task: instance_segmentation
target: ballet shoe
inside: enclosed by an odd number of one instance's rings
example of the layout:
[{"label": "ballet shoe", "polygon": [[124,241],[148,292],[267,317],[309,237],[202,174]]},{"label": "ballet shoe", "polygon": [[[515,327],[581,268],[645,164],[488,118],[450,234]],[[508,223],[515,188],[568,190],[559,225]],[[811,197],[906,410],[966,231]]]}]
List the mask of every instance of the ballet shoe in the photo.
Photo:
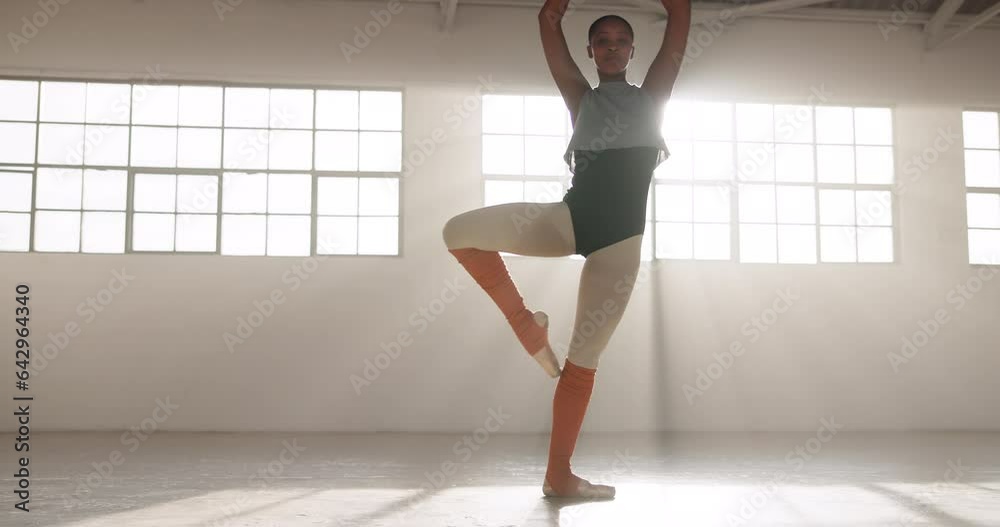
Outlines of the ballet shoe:
[{"label": "ballet shoe", "polygon": [[571,474],[570,490],[563,494],[558,493],[550,484],[548,478],[545,479],[543,486],[543,493],[546,497],[587,500],[609,500],[615,498],[615,487],[606,485],[592,484],[586,480]]},{"label": "ballet shoe", "polygon": [[549,345],[547,336],[548,330],[548,317],[546,313],[539,311],[533,313],[533,318],[536,324],[544,328],[546,332],[546,345],[531,355],[539,364],[548,375],[553,378],[557,378],[561,375],[561,371],[558,360]]}]

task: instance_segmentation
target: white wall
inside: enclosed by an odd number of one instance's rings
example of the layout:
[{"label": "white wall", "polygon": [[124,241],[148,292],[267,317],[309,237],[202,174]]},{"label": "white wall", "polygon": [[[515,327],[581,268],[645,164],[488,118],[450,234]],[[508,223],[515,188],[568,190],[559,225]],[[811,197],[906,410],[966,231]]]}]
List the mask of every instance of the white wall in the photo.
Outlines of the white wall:
[{"label": "white wall", "polygon": [[[92,0],[70,3],[18,52],[0,46],[0,74],[140,79],[147,67],[159,66],[169,79],[401,87],[404,91],[404,156],[439,127],[448,137],[402,184],[403,256],[327,258],[296,291],[281,277],[302,259],[198,256],[0,254],[2,303],[12,307],[15,283],[30,282],[35,353],[69,322],[82,329],[33,379],[35,430],[124,429],[153,416],[157,398],[179,405],[160,430],[471,430],[485,422],[491,407],[512,415],[503,432],[548,430],[554,385],[523,352],[496,308],[445,250],[439,231],[449,217],[482,204],[478,107],[454,129],[444,112],[477,93],[478,77],[492,77],[497,92],[556,94],[541,54],[535,12],[512,8],[459,7],[454,35],[437,33],[435,7],[409,4],[348,64],[339,48],[385,4],[246,0],[221,22],[208,1]],[[852,429],[1000,429],[998,367],[1000,280],[992,280],[959,311],[946,295],[975,272],[966,262],[962,148],[955,143],[926,171],[904,173],[905,164],[931,146],[940,128],[960,132],[964,105],[1000,107],[999,31],[980,30],[932,54],[923,54],[917,26],[905,27],[884,39],[875,25],[746,20],[727,28],[680,76],[676,97],[806,103],[812,87],[825,86],[833,104],[893,104],[896,110],[897,176],[902,183],[899,262],[891,265],[768,265],[668,261],[649,266],[603,359],[584,430],[814,430],[825,415]],[[567,342],[574,312],[580,261],[521,258],[508,263],[530,307],[551,312],[554,344]],[[953,317],[913,360],[894,373],[887,357],[940,308]],[[276,288],[288,299],[231,355],[221,338]],[[736,339],[748,350],[691,406],[681,389]],[[413,339],[372,384],[356,394],[349,380],[403,330]],[[740,328],[774,302],[778,289],[797,288],[801,296],[755,343]],[[602,13],[580,10],[565,22],[576,59],[592,82],[597,81],[582,46],[588,24]],[[107,286],[115,269],[123,269],[136,278],[92,319],[78,306]],[[639,49],[630,80],[639,83],[661,36],[632,14]],[[468,288],[426,327],[413,324],[411,316],[439,301],[448,280]],[[31,0],[0,3],[2,29],[13,32],[38,6]],[[0,397],[13,396],[13,382],[3,382]]]}]

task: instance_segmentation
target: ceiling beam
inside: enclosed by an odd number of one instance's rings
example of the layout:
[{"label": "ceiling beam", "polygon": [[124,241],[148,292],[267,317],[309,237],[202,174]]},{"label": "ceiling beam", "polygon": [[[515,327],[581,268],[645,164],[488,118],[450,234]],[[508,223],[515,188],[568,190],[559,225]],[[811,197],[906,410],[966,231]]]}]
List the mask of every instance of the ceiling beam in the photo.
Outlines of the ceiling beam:
[{"label": "ceiling beam", "polygon": [[995,4],[988,8],[971,20],[949,35],[945,36],[939,33],[933,39],[929,39],[927,43],[927,49],[931,50],[935,49],[948,42],[950,42],[964,35],[993,18],[1000,14],[1000,0]]},{"label": "ceiling beam", "polygon": [[928,23],[924,27],[924,32],[926,36],[927,47],[930,48],[930,44],[937,38],[947,22],[953,17],[964,1],[965,0],[944,0],[944,1]]},{"label": "ceiling beam", "polygon": [[[806,7],[784,11],[761,14],[755,16],[766,19],[801,20],[832,22],[873,23],[886,22],[895,12],[882,10],[847,9],[816,7]],[[905,18],[900,24],[925,26],[931,19],[931,14],[916,12]],[[972,20],[975,16],[958,14],[954,16],[947,22],[945,26],[958,27],[964,23]],[[982,27],[1000,29],[1000,21],[991,21],[985,23]],[[649,22],[651,25],[663,27],[665,23],[665,18]],[[484,0],[464,0],[465,4],[476,3]],[[701,8],[695,7],[693,12],[697,12]],[[504,1],[502,0],[485,0],[488,1]],[[719,7],[716,11],[722,11]]]},{"label": "ceiling beam", "polygon": [[439,30],[446,32],[451,32],[457,8],[457,0],[440,0],[441,12],[441,19],[439,27]]},{"label": "ceiling beam", "polygon": [[832,0],[771,0],[751,4],[745,3],[741,4],[739,8],[735,7],[706,12],[702,11],[697,12],[692,18],[692,24],[702,23],[723,18],[723,13],[727,11],[737,18],[760,15],[793,9],[811,6],[812,5],[825,3]]}]

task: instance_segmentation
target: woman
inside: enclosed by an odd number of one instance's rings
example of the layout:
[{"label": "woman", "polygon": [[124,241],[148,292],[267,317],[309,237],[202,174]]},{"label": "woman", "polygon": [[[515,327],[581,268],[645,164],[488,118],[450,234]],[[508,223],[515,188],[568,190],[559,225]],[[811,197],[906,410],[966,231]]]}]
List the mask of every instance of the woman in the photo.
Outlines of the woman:
[{"label": "woman", "polygon": [[[626,82],[626,69],[635,52],[632,27],[622,18],[611,14],[597,19],[589,29],[587,52],[595,64],[600,82],[593,90],[572,59],[560,24],[570,0],[547,0],[538,15],[543,48],[551,74],[569,110],[575,131],[563,156],[573,173],[572,185],[559,203],[508,203],[468,211],[449,219],[442,232],[449,251],[496,303],[526,350],[551,377],[559,377],[553,401],[553,425],[543,493],[547,496],[597,499],[614,498],[615,487],[593,484],[571,473],[570,461],[591,395],[599,359],[620,319],[632,291],[620,284],[632,282],[639,265],[648,191],[654,168],[669,155],[660,131],[664,106],[671,92],[684,55],[690,23],[690,0],[661,0],[669,16],[664,39],[641,87]],[[502,251],[529,256],[584,256],[573,335],[562,371],[548,341],[548,318],[544,312],[527,310],[498,252]],[[522,221],[529,207],[542,212],[526,225]]]}]

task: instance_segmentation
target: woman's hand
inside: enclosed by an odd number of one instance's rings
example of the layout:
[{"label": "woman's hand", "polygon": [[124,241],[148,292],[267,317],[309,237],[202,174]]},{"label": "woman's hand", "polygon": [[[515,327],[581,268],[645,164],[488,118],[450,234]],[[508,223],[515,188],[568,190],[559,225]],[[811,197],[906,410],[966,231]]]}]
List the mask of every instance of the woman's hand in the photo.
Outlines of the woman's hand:
[{"label": "woman's hand", "polygon": [[552,22],[560,21],[564,16],[570,3],[570,0],[546,0],[541,10],[540,14]]}]

